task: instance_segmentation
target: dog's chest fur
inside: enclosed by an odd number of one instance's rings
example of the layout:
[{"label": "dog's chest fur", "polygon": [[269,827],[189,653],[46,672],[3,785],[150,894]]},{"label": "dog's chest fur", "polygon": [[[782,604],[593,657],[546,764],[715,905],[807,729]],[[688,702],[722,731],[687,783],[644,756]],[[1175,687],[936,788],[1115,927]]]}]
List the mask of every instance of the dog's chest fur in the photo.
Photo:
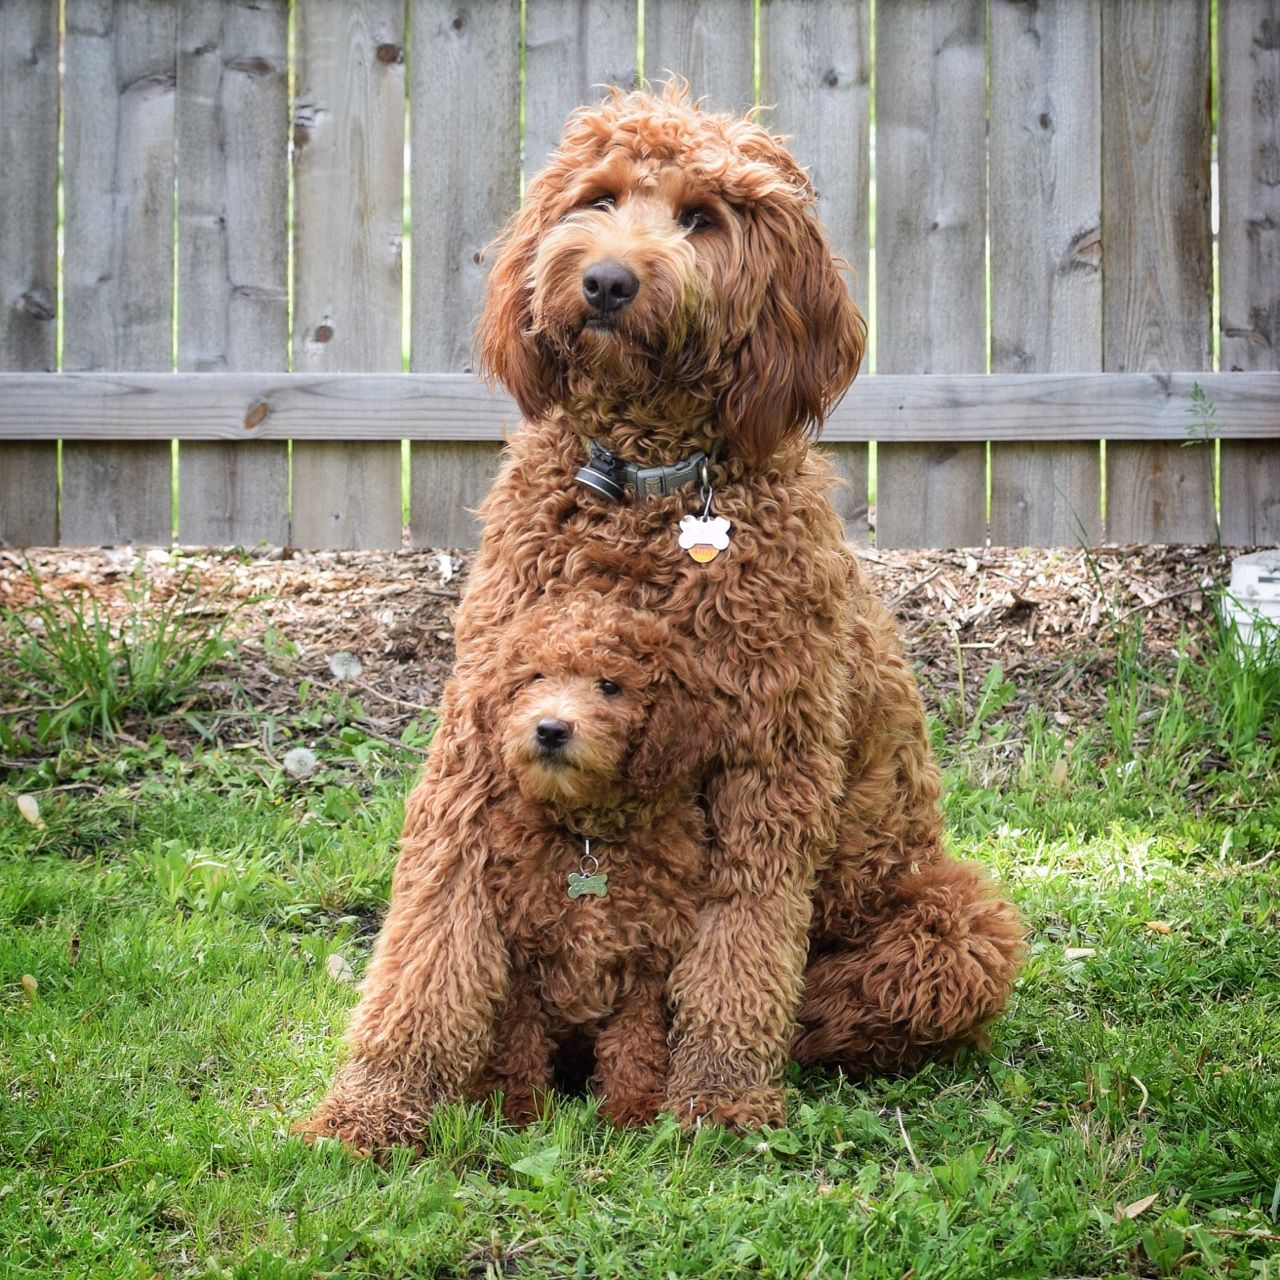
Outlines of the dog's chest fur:
[{"label": "dog's chest fur", "polygon": [[526,831],[508,854],[489,867],[487,884],[514,967],[532,974],[542,1002],[557,1018],[574,1025],[587,1025],[608,1016],[642,974],[667,974],[692,935],[705,891],[705,841],[701,839],[701,820],[692,812],[668,814],[647,830],[630,832],[621,842],[592,842],[592,852],[609,881],[606,896],[571,898],[567,895],[569,874],[578,871],[583,854],[582,841],[559,828]]}]

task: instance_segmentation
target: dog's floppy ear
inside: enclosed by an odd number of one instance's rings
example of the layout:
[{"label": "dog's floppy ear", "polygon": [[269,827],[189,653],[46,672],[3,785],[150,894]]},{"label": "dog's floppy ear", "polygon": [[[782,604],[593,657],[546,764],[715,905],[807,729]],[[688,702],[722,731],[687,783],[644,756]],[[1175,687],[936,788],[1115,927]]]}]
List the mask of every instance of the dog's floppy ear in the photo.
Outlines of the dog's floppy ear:
[{"label": "dog's floppy ear", "polygon": [[561,399],[564,377],[556,360],[540,338],[532,332],[532,296],[530,272],[544,229],[545,190],[552,180],[548,173],[530,184],[527,201],[505,231],[484,251],[498,253],[487,282],[485,303],[477,329],[476,349],[482,374],[499,379],[516,400],[525,419],[536,420]]},{"label": "dog's floppy ear", "polygon": [[811,429],[816,436],[827,414],[855,377],[864,352],[866,323],[849,297],[840,269],[810,208],[792,195],[783,200],[762,205],[752,212],[745,249],[751,261],[773,264],[756,321],[735,358],[735,375],[721,402],[721,422],[732,448],[751,464],[762,467],[783,444]]},{"label": "dog's floppy ear", "polygon": [[631,755],[627,770],[628,781],[642,794],[656,794],[679,778],[695,772],[709,760],[720,735],[720,717],[715,708],[695,699],[682,684],[673,683],[665,686],[650,710]]}]

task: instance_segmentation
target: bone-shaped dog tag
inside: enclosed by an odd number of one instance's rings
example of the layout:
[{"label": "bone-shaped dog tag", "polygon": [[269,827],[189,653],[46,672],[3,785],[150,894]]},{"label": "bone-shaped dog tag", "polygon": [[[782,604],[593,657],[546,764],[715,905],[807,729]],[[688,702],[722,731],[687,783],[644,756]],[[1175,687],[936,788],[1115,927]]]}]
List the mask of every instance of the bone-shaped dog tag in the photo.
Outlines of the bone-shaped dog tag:
[{"label": "bone-shaped dog tag", "polygon": [[598,871],[592,874],[587,874],[580,872],[570,872],[568,879],[568,896],[573,900],[587,895],[602,897],[607,896],[607,889],[608,877],[607,873]]}]

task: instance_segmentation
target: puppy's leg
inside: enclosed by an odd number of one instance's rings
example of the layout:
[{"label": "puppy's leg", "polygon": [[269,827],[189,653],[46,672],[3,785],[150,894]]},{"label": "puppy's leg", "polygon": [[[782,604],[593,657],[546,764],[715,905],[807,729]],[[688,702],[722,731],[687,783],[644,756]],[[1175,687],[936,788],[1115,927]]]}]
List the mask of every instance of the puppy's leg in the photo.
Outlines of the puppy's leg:
[{"label": "puppy's leg", "polygon": [[663,1106],[669,1066],[668,1025],[662,978],[655,974],[642,976],[633,992],[615,1012],[598,1037],[596,1043],[597,1070],[594,1079],[596,1091],[602,1098],[601,1112],[616,1124],[626,1126],[651,1123]]},{"label": "puppy's leg", "polygon": [[482,1098],[499,1091],[503,1094],[503,1114],[510,1123],[522,1126],[539,1117],[545,1108],[553,1077],[553,1059],[556,1046],[551,1036],[548,1016],[527,973],[513,976],[506,1005],[496,1022],[492,1052],[472,1092],[473,1097]]},{"label": "puppy's leg", "polygon": [[831,1062],[859,1075],[910,1070],[965,1043],[981,1042],[984,1028],[1003,1007],[1017,972],[1024,948],[1022,923],[1015,908],[994,894],[994,886],[977,867],[946,858],[891,883],[884,906],[855,939],[816,954],[808,966],[792,1056],[803,1063]]}]

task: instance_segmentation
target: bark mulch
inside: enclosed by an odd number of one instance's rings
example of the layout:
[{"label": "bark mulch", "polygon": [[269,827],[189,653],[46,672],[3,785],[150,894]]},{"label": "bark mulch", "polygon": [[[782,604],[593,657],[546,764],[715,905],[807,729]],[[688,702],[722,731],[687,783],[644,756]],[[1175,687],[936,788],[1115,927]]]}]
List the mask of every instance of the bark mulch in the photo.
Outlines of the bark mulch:
[{"label": "bark mulch", "polygon": [[[48,595],[85,592],[114,617],[125,611],[131,586],[162,600],[178,589],[192,591],[191,608],[235,608],[230,630],[240,639],[237,660],[219,671],[219,682],[236,689],[236,703],[285,714],[296,708],[298,684],[340,688],[361,700],[373,730],[395,740],[406,723],[435,706],[452,664],[452,618],[468,576],[472,553],[461,551],[330,552],[133,551],[105,550],[0,551],[0,608],[19,608],[33,598],[32,570]],[[972,710],[987,672],[998,663],[1016,691],[1002,714],[1015,717],[1035,702],[1064,727],[1094,719],[1103,705],[1118,628],[1142,623],[1144,649],[1157,665],[1187,633],[1195,645],[1213,622],[1210,593],[1226,582],[1235,548],[1136,546],[1096,550],[860,550],[861,560],[877,591],[895,613],[929,708],[961,723]],[[178,746],[184,733],[180,721],[165,730]]]}]

